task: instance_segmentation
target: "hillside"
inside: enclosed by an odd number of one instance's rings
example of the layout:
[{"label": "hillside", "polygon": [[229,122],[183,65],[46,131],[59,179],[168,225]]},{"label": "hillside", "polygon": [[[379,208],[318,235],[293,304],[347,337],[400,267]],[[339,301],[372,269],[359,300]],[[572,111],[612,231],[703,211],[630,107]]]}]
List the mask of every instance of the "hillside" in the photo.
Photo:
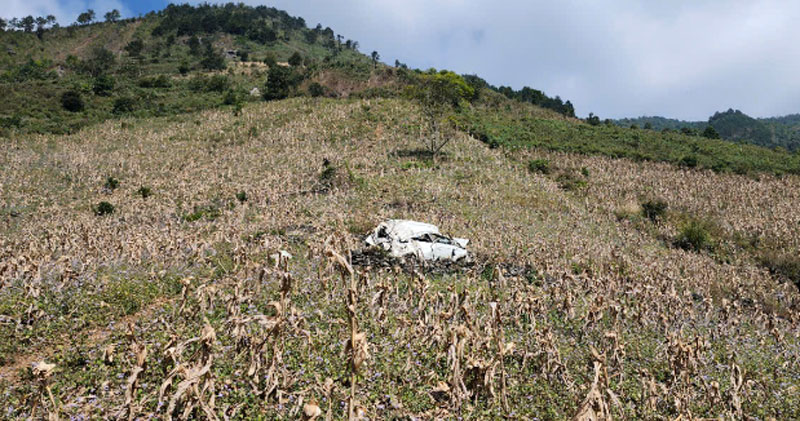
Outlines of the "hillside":
[{"label": "hillside", "polygon": [[694,122],[678,120],[661,117],[644,117],[615,120],[615,124],[622,127],[630,127],[634,125],[638,127],[659,131],[667,130],[678,131],[688,134],[700,135],[707,126],[713,127],[722,139],[742,143],[748,143],[770,148],[781,148],[791,151],[800,151],[800,118],[796,115],[788,115],[790,116],[755,119],[737,110],[730,109],[724,112],[718,112],[711,116],[707,122]]},{"label": "hillside", "polygon": [[[0,34],[4,46],[15,45],[3,65],[3,88],[17,99],[0,105],[6,126],[0,138],[0,384],[3,419],[466,419],[608,420],[613,419],[800,419],[800,159],[800,154],[680,133],[630,128],[575,118],[571,103],[531,88],[496,87],[478,76],[385,65],[358,52],[353,43],[275,9],[228,6],[171,7],[135,20],[50,29],[41,34],[13,31]],[[398,218],[434,223],[446,234],[469,239],[472,263],[446,264],[393,259],[382,253],[364,251],[363,237],[384,220]],[[76,91],[85,104],[81,111],[64,109],[61,94]]]},{"label": "hillside", "polygon": [[[790,284],[789,259],[800,251],[797,205],[800,181],[796,176],[758,178],[678,168],[672,165],[527,149],[492,149],[471,137],[459,136],[436,163],[416,153],[417,107],[404,100],[332,100],[294,99],[246,106],[238,117],[225,109],[156,119],[129,119],[104,123],[70,136],[34,136],[12,140],[2,151],[2,288],[0,298],[4,394],[0,398],[8,418],[23,418],[38,397],[36,375],[24,367],[43,359],[57,366],[48,380],[61,416],[100,417],[117,413],[164,416],[175,403],[180,411],[206,411],[239,419],[288,417],[310,401],[338,419],[345,416],[350,386],[345,340],[349,333],[346,308],[347,272],[343,282],[328,249],[344,255],[359,248],[361,237],[385,218],[410,218],[438,224],[445,231],[470,239],[477,264],[451,273],[357,265],[356,316],[369,354],[357,377],[356,399],[370,417],[520,417],[569,418],[596,386],[614,416],[638,419],[685,414],[710,417],[741,412],[757,418],[797,418],[798,291]],[[209,367],[197,380],[210,391],[184,395],[175,386],[193,377],[176,369]],[[665,213],[645,218],[642,205],[657,199],[669,204]],[[530,160],[549,161],[548,175],[528,170]],[[295,257],[276,267],[268,259],[281,249]],[[96,217],[99,202],[113,204],[113,213]],[[38,410],[55,410],[46,395]]]}]

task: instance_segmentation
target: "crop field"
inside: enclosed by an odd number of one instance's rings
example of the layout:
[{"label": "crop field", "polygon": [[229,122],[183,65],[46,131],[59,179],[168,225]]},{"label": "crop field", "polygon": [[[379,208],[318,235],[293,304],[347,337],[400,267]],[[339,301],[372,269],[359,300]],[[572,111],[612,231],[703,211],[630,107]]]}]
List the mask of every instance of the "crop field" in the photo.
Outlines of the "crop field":
[{"label": "crop field", "polygon": [[[800,175],[765,173],[737,174],[656,162],[558,152],[546,147],[494,147],[461,133],[434,159],[421,151],[419,110],[408,101],[396,99],[338,100],[304,98],[246,105],[238,116],[227,108],[168,117],[106,121],[71,135],[29,135],[3,140],[0,157],[0,415],[4,419],[502,419],[726,419],[779,420],[800,419],[800,219]],[[389,217],[436,223],[445,233],[469,239],[475,263],[446,269],[404,264],[355,265],[350,260],[371,228]]]}]

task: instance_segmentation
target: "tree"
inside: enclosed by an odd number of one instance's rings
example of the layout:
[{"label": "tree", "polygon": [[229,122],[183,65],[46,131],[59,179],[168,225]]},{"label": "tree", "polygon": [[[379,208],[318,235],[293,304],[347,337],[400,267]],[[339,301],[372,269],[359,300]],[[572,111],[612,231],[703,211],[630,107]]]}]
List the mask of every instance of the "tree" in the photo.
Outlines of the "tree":
[{"label": "tree", "polygon": [[42,17],[38,17],[35,19],[36,25],[36,33],[38,38],[41,39],[46,29],[48,22],[47,18]]},{"label": "tree", "polygon": [[103,47],[95,47],[92,51],[88,59],[83,66],[85,71],[95,77],[105,73],[115,64],[115,57],[113,53]]},{"label": "tree", "polygon": [[203,68],[207,70],[222,70],[226,68],[224,56],[214,48],[212,42],[208,42],[204,45],[206,46],[204,54],[202,59],[200,63]]},{"label": "tree", "polygon": [[87,11],[80,14],[77,19],[77,22],[82,25],[88,24],[92,22],[95,18],[95,13],[92,9],[88,9]]},{"label": "tree", "polygon": [[300,78],[296,75],[292,69],[282,66],[273,66],[269,68],[268,77],[263,96],[265,100],[277,100],[286,98],[291,95],[296,87],[300,83]]},{"label": "tree", "polygon": [[187,44],[192,55],[199,55],[200,51],[200,42],[197,36],[193,35],[188,39]]},{"label": "tree", "polygon": [[644,126],[644,129],[648,130],[652,130],[653,128],[653,126],[651,122],[646,122]]},{"label": "tree", "polygon": [[84,103],[80,94],[80,93],[74,90],[70,90],[63,93],[61,97],[61,103],[63,108],[68,111],[73,112],[81,112],[84,108]]},{"label": "tree", "polygon": [[378,60],[380,60],[380,56],[378,52],[377,51],[373,51],[371,54],[371,58],[373,62],[373,67],[376,68]]},{"label": "tree", "polygon": [[36,21],[33,16],[30,16],[30,15],[25,17],[20,20],[20,27],[25,31],[23,32],[29,33],[33,31]]},{"label": "tree", "polygon": [[115,83],[114,78],[106,74],[97,76],[94,80],[92,89],[94,93],[99,96],[109,96],[114,87]]},{"label": "tree", "polygon": [[466,83],[463,77],[451,71],[444,71],[436,72],[432,69],[426,73],[421,75],[416,86],[411,87],[409,92],[412,98],[418,102],[421,107],[424,131],[421,135],[426,150],[435,158],[452,138],[454,129],[451,117],[456,109],[460,108],[461,104],[474,96],[474,89]]},{"label": "tree", "polygon": [[296,67],[302,65],[303,61],[303,57],[297,52],[295,52],[289,57],[288,62],[291,66]]},{"label": "tree", "polygon": [[275,56],[272,52],[268,52],[265,57],[263,61],[269,68],[273,67],[277,65],[277,61]]},{"label": "tree", "polygon": [[137,38],[129,42],[124,48],[127,53],[132,57],[139,57],[144,48],[144,44],[142,40]]},{"label": "tree", "polygon": [[6,20],[2,18],[0,18],[0,32],[4,32],[6,29],[8,24]]},{"label": "tree", "polygon": [[324,95],[325,93],[325,88],[320,83],[316,82],[315,82],[308,86],[308,93],[313,97],[320,97]]},{"label": "tree", "polygon": [[115,22],[119,20],[121,16],[121,15],[119,11],[120,10],[114,9],[105,14],[104,17],[106,21],[111,23]]},{"label": "tree", "polygon": [[719,134],[715,128],[709,125],[705,129],[702,134],[703,137],[710,139],[719,139],[720,135]]}]

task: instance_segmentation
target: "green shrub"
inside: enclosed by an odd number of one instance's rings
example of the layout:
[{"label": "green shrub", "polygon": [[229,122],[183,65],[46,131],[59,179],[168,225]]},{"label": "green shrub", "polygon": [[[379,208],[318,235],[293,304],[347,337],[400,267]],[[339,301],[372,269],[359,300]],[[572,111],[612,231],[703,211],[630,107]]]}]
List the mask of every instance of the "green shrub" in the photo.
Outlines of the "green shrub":
[{"label": "green shrub", "polygon": [[265,100],[277,100],[287,98],[293,93],[295,88],[301,81],[302,77],[296,74],[292,69],[281,66],[274,66],[269,69],[267,81],[263,95]]},{"label": "green shrub", "polygon": [[647,218],[654,222],[660,219],[665,215],[668,208],[668,204],[664,201],[659,199],[657,200],[649,200],[645,202],[641,203],[642,215]]},{"label": "green shrub", "polygon": [[529,161],[528,166],[528,170],[533,173],[548,174],[551,172],[551,168],[549,160],[543,159],[537,159]]},{"label": "green shrub", "polygon": [[216,203],[213,203],[208,205],[197,207],[196,206],[191,214],[186,215],[183,219],[188,222],[194,222],[203,219],[213,220],[221,216],[220,204]]},{"label": "green shrub", "polygon": [[689,168],[693,168],[697,167],[698,163],[697,157],[692,155],[689,155],[682,157],[679,163],[682,166]]},{"label": "green shrub", "polygon": [[315,82],[310,85],[309,84],[308,91],[309,95],[313,97],[320,97],[324,95],[325,95],[325,89],[322,85],[317,82]]},{"label": "green shrub", "polygon": [[713,239],[711,233],[711,226],[706,222],[694,219],[691,219],[680,228],[677,238],[675,240],[675,245],[685,250],[696,251],[711,250],[713,247]]},{"label": "green shrub", "polygon": [[243,203],[247,201],[248,199],[247,193],[244,191],[240,191],[236,193],[236,199],[241,203]]},{"label": "green shrub", "polygon": [[303,61],[303,57],[298,52],[294,52],[290,57],[288,60],[289,65],[293,67],[296,67],[302,65]]},{"label": "green shrub", "polygon": [[81,112],[84,108],[84,102],[79,92],[74,90],[70,90],[65,92],[61,96],[61,103],[63,108],[68,111],[73,112]]},{"label": "green shrub", "polygon": [[158,76],[154,77],[149,77],[141,78],[138,82],[138,86],[145,88],[169,88],[172,86],[172,82],[168,76],[162,74]]},{"label": "green shrub", "polygon": [[580,190],[584,188],[588,185],[588,182],[580,177],[570,172],[564,172],[558,175],[556,180],[561,188],[568,191],[575,191]]},{"label": "green shrub", "polygon": [[178,68],[178,72],[182,75],[186,75],[191,69],[191,68],[188,62],[184,61],[179,64]]},{"label": "green shrub", "polygon": [[95,215],[100,216],[111,214],[115,211],[115,206],[110,203],[105,201],[101,201],[94,209],[94,211]]},{"label": "green shrub", "polygon": [[223,92],[230,88],[230,82],[227,76],[223,75],[215,75],[208,79],[205,86],[205,90],[211,92]]},{"label": "green shrub", "polygon": [[144,199],[146,199],[152,195],[152,191],[150,187],[141,186],[136,192],[136,194]]},{"label": "green shrub", "polygon": [[241,99],[240,98],[234,90],[228,90],[225,94],[223,98],[223,104],[226,105],[236,105],[241,103]]},{"label": "green shrub", "polygon": [[113,114],[119,114],[128,113],[133,111],[135,106],[135,101],[132,97],[124,96],[123,97],[119,97],[114,100],[112,111]]},{"label": "green shrub", "polygon": [[110,95],[115,85],[114,77],[104,74],[99,76],[94,79],[92,88],[94,93],[99,96],[106,96]]},{"label": "green shrub", "polygon": [[105,188],[112,191],[116,189],[119,185],[119,181],[116,178],[112,177],[108,177],[105,182],[104,187]]}]

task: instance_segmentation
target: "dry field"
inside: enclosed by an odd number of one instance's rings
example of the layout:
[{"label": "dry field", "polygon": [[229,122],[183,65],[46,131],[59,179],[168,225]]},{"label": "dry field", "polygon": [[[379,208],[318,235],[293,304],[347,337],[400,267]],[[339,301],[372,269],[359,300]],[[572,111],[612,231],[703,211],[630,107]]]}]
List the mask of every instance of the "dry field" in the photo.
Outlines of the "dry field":
[{"label": "dry field", "polygon": [[[488,419],[800,419],[800,297],[795,286],[770,273],[761,262],[763,249],[789,254],[800,251],[800,177],[746,177],[680,169],[667,165],[533,151],[493,149],[463,135],[446,147],[446,156],[434,163],[418,154],[417,113],[409,103],[394,100],[342,101],[300,99],[247,106],[240,116],[221,110],[161,119],[106,122],[71,136],[34,136],[3,141],[0,164],[0,419],[169,419]],[[470,240],[477,264],[448,273],[350,265],[348,255],[371,228],[385,218],[409,218],[435,223],[445,231]],[[712,225],[714,249],[688,251],[672,245],[683,223],[698,218]],[[670,204],[666,214],[655,222],[641,216],[640,203],[659,198]],[[556,171],[549,175],[531,174],[526,165],[533,158],[549,160]],[[96,216],[100,201],[114,205],[114,213]]]}]

